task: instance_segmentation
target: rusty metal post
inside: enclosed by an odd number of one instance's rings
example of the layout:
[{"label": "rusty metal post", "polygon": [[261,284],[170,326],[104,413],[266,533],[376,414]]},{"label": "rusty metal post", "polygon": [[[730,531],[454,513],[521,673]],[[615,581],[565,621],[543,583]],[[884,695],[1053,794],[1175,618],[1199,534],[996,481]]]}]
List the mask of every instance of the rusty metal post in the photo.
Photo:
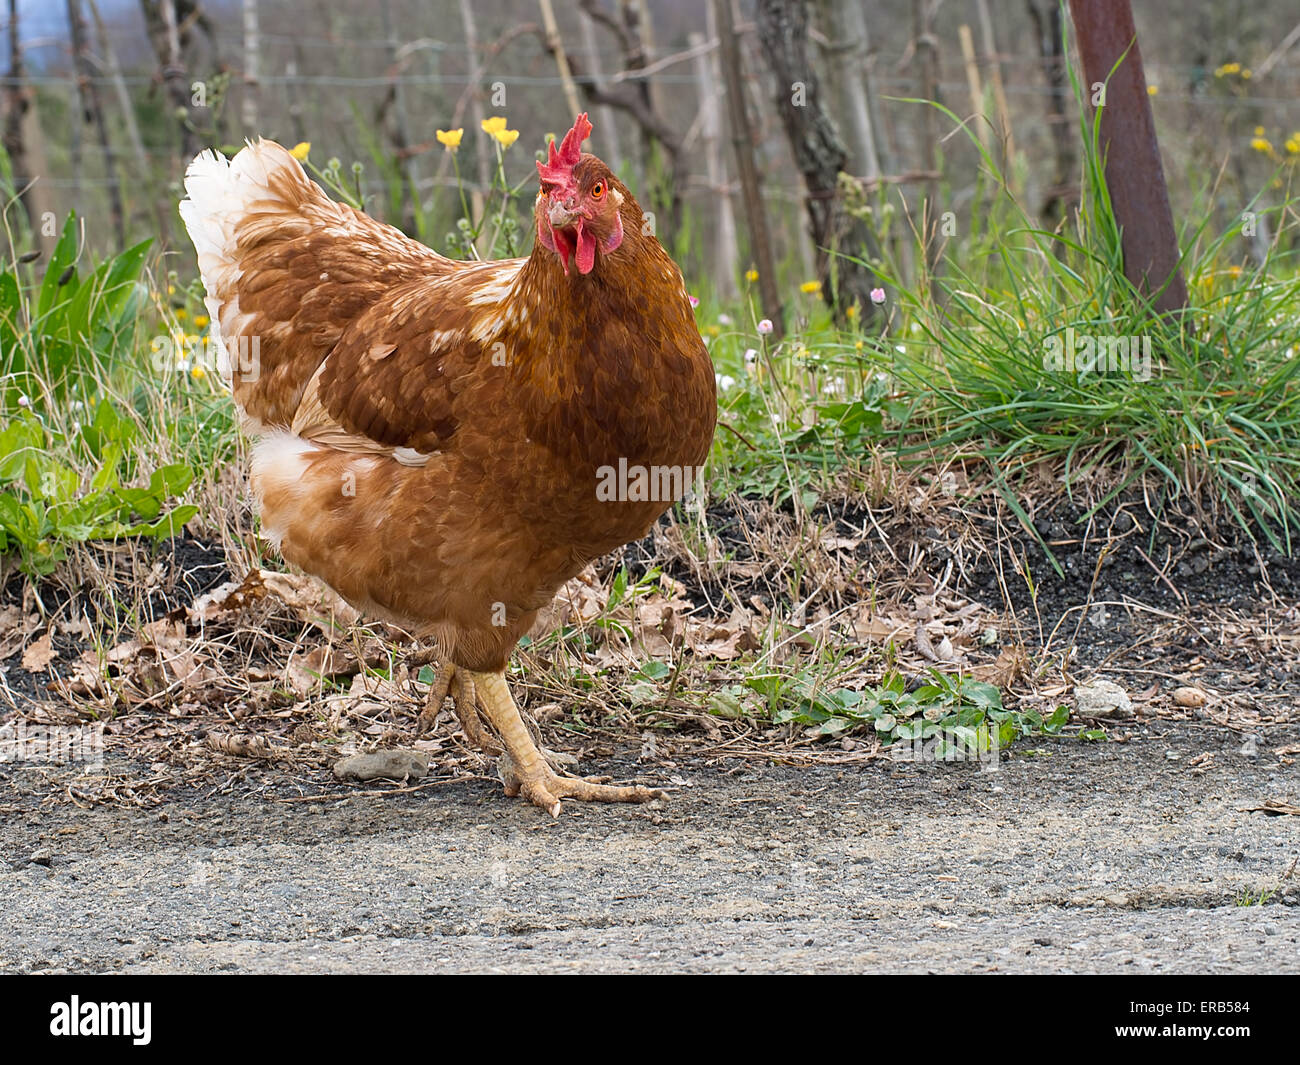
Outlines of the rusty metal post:
[{"label": "rusty metal post", "polygon": [[1161,290],[1152,303],[1161,314],[1186,307],[1187,289],[1178,266],[1179,252],[1130,0],[1068,0],[1089,94],[1096,83],[1107,83],[1100,119],[1100,149],[1105,158],[1105,176],[1116,221],[1121,228],[1125,275],[1131,283],[1148,294]]}]

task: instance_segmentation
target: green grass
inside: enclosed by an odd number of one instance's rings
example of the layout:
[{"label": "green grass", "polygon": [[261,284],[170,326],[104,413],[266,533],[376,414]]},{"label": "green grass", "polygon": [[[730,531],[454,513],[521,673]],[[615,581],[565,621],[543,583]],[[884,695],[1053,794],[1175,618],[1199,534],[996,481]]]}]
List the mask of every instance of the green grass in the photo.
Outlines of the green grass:
[{"label": "green grass", "polygon": [[[1021,499],[1024,476],[1044,460],[1062,474],[1067,493],[1081,493],[1093,511],[1134,485],[1153,486],[1166,504],[1181,497],[1223,512],[1245,534],[1290,554],[1300,509],[1300,274],[1297,200],[1283,184],[1272,205],[1245,204],[1274,234],[1266,261],[1251,265],[1241,223],[1218,234],[1188,223],[1179,238],[1191,305],[1179,315],[1161,316],[1123,274],[1120,237],[1104,182],[1095,123],[1084,123],[1083,207],[1069,231],[1047,232],[1023,209],[989,155],[983,154],[986,216],[949,240],[935,275],[906,276],[895,253],[869,263],[889,289],[889,334],[835,331],[825,314],[794,297],[796,326],[784,344],[770,349],[753,328],[753,303],[741,314],[710,306],[700,311],[720,371],[735,382],[721,394],[722,422],[713,470],[719,488],[808,503],[874,447],[885,446],[900,465],[974,460],[1032,533]],[[1070,364],[1061,356],[1085,336],[1107,346],[1130,336],[1149,358]],[[718,329],[719,316],[744,323]],[[759,354],[747,365],[741,353],[747,348]]]},{"label": "green grass", "polygon": [[[48,575],[65,556],[71,543],[132,537],[173,537],[198,511],[193,504],[176,505],[192,484],[199,456],[190,452],[205,435],[180,422],[181,412],[160,391],[155,358],[142,369],[143,327],[157,298],[146,280],[147,242],[86,268],[79,219],[70,214],[43,277],[38,279],[19,255],[0,268],[0,340],[4,354],[0,394],[0,556],[9,556],[31,578]],[[10,212],[4,214],[11,249],[21,246],[23,237],[9,226]]]},{"label": "green grass", "polygon": [[[1241,233],[1189,226],[1181,236],[1192,306],[1185,315],[1162,319],[1123,277],[1118,238],[1094,146],[1085,155],[1085,208],[1067,233],[1040,229],[986,156],[977,221],[950,239],[935,277],[902,269],[899,243],[913,238],[901,204],[869,205],[884,257],[870,265],[885,280],[889,298],[879,319],[859,307],[854,328],[837,329],[818,296],[787,279],[791,316],[783,343],[760,334],[753,283],[737,304],[722,306],[702,288],[697,318],[720,377],[720,425],[710,462],[709,495],[760,498],[794,512],[802,527],[825,495],[849,492],[878,504],[889,496],[901,469],[963,462],[980,469],[1027,526],[1026,477],[1044,461],[1093,509],[1138,484],[1164,498],[1209,499],[1246,533],[1290,552],[1300,496],[1300,269],[1296,261],[1298,201],[1285,192],[1259,212],[1272,222],[1272,249],[1265,263],[1249,265]],[[77,220],[69,218],[53,260],[39,278],[17,251],[0,272],[0,338],[6,355],[0,389],[0,551],[34,578],[49,573],[78,541],[167,535],[196,518],[254,561],[260,554],[234,487],[217,485],[240,450],[229,395],[202,355],[203,311],[199,282],[160,272],[159,259],[143,244],[96,265],[81,246]],[[909,692],[889,656],[822,641],[809,653],[785,654],[790,632],[769,621],[755,653],[683,677],[682,656],[598,678],[587,661],[605,642],[633,636],[619,611],[654,589],[657,571],[634,580],[624,571],[614,576],[606,612],[593,624],[562,629],[522,648],[530,664],[546,663],[555,689],[597,700],[618,679],[618,703],[642,718],[679,703],[717,718],[741,718],[836,738],[850,732],[878,736],[885,745],[961,741],[975,746],[1061,731],[1062,714],[1004,705],[996,687],[939,671]],[[1084,336],[1151,338],[1152,364],[1100,372],[1052,366],[1050,344]],[[503,176],[494,201],[452,235],[462,253],[477,238],[504,254],[527,221]],[[806,600],[804,559],[782,566],[778,599]],[[678,519],[686,543],[710,543],[697,507],[682,507]],[[320,172],[341,193],[349,177],[334,159]],[[23,249],[31,239],[10,229],[10,248]]]}]

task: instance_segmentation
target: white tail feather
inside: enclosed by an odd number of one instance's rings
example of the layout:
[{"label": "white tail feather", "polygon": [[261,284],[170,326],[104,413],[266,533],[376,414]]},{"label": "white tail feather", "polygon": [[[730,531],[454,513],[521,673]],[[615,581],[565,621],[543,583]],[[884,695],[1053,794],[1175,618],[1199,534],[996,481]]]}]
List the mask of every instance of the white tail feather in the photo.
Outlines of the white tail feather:
[{"label": "white tail feather", "polygon": [[242,272],[238,264],[235,233],[239,220],[256,206],[278,198],[270,188],[269,175],[282,168],[297,171],[293,176],[301,181],[301,168],[288,151],[275,142],[261,139],[249,143],[230,161],[216,151],[202,151],[188,166],[185,178],[186,198],[179,203],[179,212],[197,252],[200,275],[206,289],[205,304],[210,321],[209,340],[217,352],[218,369],[228,384],[231,380],[232,364],[220,334],[224,311],[238,317],[236,285]]}]

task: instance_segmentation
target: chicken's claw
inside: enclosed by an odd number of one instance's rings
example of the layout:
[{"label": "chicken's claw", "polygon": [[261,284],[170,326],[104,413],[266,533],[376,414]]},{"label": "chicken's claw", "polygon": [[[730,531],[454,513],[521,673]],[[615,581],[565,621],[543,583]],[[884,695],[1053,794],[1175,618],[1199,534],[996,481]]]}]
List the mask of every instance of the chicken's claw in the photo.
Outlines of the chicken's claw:
[{"label": "chicken's claw", "polygon": [[665,796],[661,790],[639,786],[620,786],[606,785],[557,773],[539,751],[523,721],[506,684],[503,672],[473,674],[480,705],[500,736],[504,750],[500,755],[499,770],[507,796],[521,795],[556,818],[561,810],[561,798],[571,798],[583,801],[610,802],[645,802]]},{"label": "chicken's claw", "polygon": [[512,797],[522,794],[525,799],[557,818],[562,809],[561,798],[571,798],[583,801],[642,803],[666,797],[663,791],[638,785],[622,786],[599,784],[586,779],[558,774],[548,764],[528,777],[521,778],[508,753],[503,752],[498,763],[498,771],[504,785],[506,795]]}]

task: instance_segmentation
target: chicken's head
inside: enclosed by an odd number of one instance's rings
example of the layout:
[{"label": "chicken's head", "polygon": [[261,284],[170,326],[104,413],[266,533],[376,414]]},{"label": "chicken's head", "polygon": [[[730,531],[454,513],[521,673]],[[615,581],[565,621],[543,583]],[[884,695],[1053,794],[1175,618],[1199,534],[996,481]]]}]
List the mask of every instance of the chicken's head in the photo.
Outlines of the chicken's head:
[{"label": "chicken's head", "polygon": [[587,113],[579,115],[557,149],[554,142],[550,143],[548,163],[537,162],[541,185],[535,208],[538,241],[559,256],[567,275],[571,259],[575,261],[579,272],[585,276],[595,267],[597,247],[604,255],[613,252],[622,242],[624,234],[620,210],[625,197],[611,171],[600,159],[581,151],[581,145],[592,130]]}]

